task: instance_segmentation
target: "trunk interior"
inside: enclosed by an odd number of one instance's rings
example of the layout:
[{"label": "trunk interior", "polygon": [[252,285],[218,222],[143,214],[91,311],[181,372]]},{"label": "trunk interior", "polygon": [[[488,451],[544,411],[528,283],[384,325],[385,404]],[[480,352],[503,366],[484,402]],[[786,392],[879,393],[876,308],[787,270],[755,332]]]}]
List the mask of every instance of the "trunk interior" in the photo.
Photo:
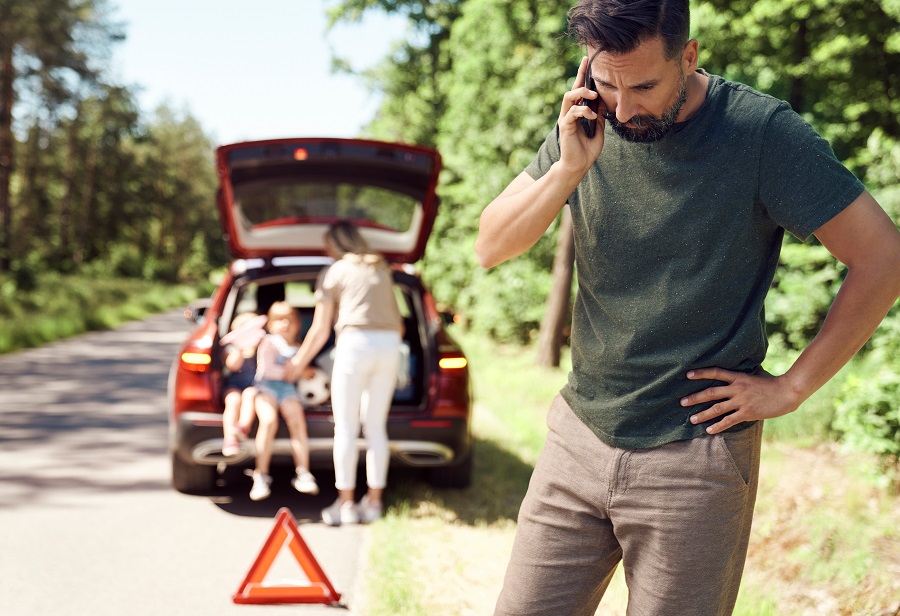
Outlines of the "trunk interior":
[{"label": "trunk interior", "polygon": [[[315,284],[321,267],[292,270],[288,272],[273,271],[270,276],[254,275],[236,279],[226,303],[218,331],[220,337],[229,331],[231,322],[236,315],[248,312],[264,315],[275,301],[287,301],[297,310],[302,322],[300,341],[305,336],[312,322],[315,304]],[[399,309],[404,319],[404,347],[401,351],[400,377],[393,398],[391,414],[419,412],[425,408],[429,366],[425,360],[428,339],[418,278],[395,270],[395,293]],[[314,360],[313,365],[325,371],[329,384],[334,348],[334,333]],[[330,399],[313,403],[302,399],[305,411],[313,413],[331,413]],[[219,372],[223,369],[221,357],[214,364]],[[221,387],[222,378],[213,380]],[[221,390],[216,396],[221,401]]]}]

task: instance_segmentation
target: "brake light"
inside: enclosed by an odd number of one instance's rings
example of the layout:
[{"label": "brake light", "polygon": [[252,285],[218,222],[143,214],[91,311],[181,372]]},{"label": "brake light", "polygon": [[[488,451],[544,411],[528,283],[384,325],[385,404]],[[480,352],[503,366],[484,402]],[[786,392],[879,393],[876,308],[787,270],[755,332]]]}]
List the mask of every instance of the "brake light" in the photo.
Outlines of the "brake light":
[{"label": "brake light", "polygon": [[435,407],[432,416],[432,420],[445,421],[449,418],[462,419],[468,418],[471,409],[470,388],[467,367],[469,363],[458,347],[449,344],[441,350],[438,362],[439,369],[436,375]]},{"label": "brake light", "polygon": [[459,370],[465,368],[467,365],[467,360],[465,357],[457,356],[446,356],[439,359],[439,367],[443,370]]},{"label": "brake light", "polygon": [[302,161],[307,160],[308,156],[308,151],[304,148],[298,148],[294,150],[293,158],[298,161]]},{"label": "brake light", "polygon": [[196,372],[206,372],[212,360],[210,353],[196,352],[184,352],[181,356],[181,364],[185,369]]}]

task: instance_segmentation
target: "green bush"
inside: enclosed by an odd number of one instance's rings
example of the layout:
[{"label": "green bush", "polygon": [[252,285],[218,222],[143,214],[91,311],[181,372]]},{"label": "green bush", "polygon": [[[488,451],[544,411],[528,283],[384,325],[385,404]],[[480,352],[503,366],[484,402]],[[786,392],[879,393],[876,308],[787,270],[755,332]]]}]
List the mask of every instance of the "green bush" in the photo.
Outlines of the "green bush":
[{"label": "green bush", "polygon": [[772,287],[766,299],[766,310],[767,332],[770,338],[781,338],[787,348],[800,351],[805,348],[818,331],[843,279],[845,267],[833,257],[824,246],[801,244],[788,240],[783,245],[778,268]]},{"label": "green bush", "polygon": [[128,320],[143,318],[150,314],[180,306],[209,291],[209,283],[205,283],[200,290],[184,285],[174,285],[129,278],[116,278],[94,264],[79,275],[63,275],[57,272],[48,271],[38,274],[35,288],[27,292],[18,289],[13,276],[0,276],[0,354],[34,346],[80,334],[86,331],[113,328]]},{"label": "green bush", "polygon": [[900,462],[900,375],[889,367],[885,367],[867,378],[856,374],[851,375],[845,384],[837,406],[834,427],[841,432],[841,440],[853,449],[877,454],[882,462],[882,471],[895,482],[898,478],[898,462]]},{"label": "green bush", "polygon": [[212,270],[204,236],[198,232],[192,240],[190,251],[177,273],[178,280],[182,282],[193,282],[206,279]]},{"label": "green bush", "polygon": [[47,263],[37,251],[31,251],[25,258],[14,261],[11,265],[11,271],[13,278],[13,283],[18,291],[25,293],[35,290],[38,284],[38,275],[47,269]]},{"label": "green bush", "polygon": [[141,252],[137,246],[127,243],[119,243],[112,246],[109,251],[109,255],[106,260],[111,270],[115,275],[128,278],[142,278],[144,271],[145,256]]},{"label": "green bush", "polygon": [[142,276],[145,280],[172,283],[178,282],[178,268],[176,264],[170,260],[164,260],[153,257],[147,257],[144,263],[142,271]]},{"label": "green bush", "polygon": [[833,426],[840,434],[841,441],[849,448],[879,455],[882,477],[900,487],[900,372],[898,362],[900,355],[900,314],[895,307],[894,313],[887,317],[869,343],[870,349],[855,371],[847,378],[836,404],[836,412]]},{"label": "green bush", "polygon": [[[486,333],[496,340],[511,342],[527,343],[537,336],[546,306],[547,297],[552,283],[550,272],[537,270],[532,262],[522,259],[514,259],[490,271],[480,270],[467,290],[473,298],[482,298],[482,302],[474,301],[466,313],[474,332]],[[490,301],[483,300],[490,297]]]}]

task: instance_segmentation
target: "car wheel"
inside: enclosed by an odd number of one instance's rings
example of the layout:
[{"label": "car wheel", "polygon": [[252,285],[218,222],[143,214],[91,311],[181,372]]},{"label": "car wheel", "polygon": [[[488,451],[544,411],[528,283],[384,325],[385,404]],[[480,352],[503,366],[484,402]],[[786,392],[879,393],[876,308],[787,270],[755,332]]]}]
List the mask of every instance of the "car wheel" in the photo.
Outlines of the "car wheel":
[{"label": "car wheel", "polygon": [[474,452],[470,451],[464,460],[457,464],[452,466],[435,468],[430,470],[429,482],[433,487],[440,488],[450,488],[461,489],[470,486],[472,476]]},{"label": "car wheel", "polygon": [[214,488],[216,476],[216,467],[208,465],[197,465],[184,462],[178,455],[172,452],[172,480],[173,486],[177,491],[189,494],[208,493]]}]

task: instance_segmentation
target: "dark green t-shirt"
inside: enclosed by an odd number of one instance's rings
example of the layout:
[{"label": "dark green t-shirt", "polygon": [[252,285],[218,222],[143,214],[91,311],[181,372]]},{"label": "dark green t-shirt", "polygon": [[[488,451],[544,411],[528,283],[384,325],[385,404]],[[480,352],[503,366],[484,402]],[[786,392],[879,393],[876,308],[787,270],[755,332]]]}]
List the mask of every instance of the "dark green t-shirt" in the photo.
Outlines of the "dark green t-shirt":
[{"label": "dark green t-shirt", "polygon": [[[782,101],[711,74],[704,104],[689,122],[677,123],[662,140],[649,144],[627,143],[607,126],[602,153],[568,200],[574,221],[578,291],[573,313],[571,374],[562,394],[573,410],[606,444],[630,448],[650,447],[703,435],[706,425],[691,425],[689,416],[711,405],[682,408],[678,400],[717,382],[687,380],[689,369],[714,366],[747,373],[757,372],[767,350],[763,303],[777,264],[784,228],[803,240],[861,195],[865,187],[835,158],[828,143]],[[558,134],[553,130],[525,172],[537,180],[559,159]]]}]

